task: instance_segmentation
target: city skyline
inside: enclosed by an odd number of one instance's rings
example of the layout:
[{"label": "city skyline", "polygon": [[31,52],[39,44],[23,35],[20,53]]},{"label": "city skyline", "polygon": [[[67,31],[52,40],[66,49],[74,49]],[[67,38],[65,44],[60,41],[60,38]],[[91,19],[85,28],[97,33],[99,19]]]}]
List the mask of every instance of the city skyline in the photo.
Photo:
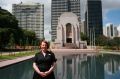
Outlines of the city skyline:
[{"label": "city skyline", "polygon": [[[29,2],[33,2],[37,3],[38,2],[45,5],[45,25],[44,23],[45,27],[44,28],[45,32],[44,35],[45,33],[45,38],[48,40],[52,39],[51,38],[51,34],[50,36],[49,32],[51,28],[50,25],[51,27],[51,0],[11,0],[13,1],[9,0],[1,0],[0,2],[0,6],[4,9],[5,9],[12,13],[12,4],[17,4],[21,2],[22,1],[24,3]],[[119,18],[120,20],[120,14],[119,16],[120,10],[120,0],[114,0],[116,1],[110,0],[102,0],[102,6],[103,10],[102,8],[103,18],[103,26],[104,26],[108,23],[112,23],[118,26],[120,23]],[[82,11],[82,15],[84,12],[84,7],[82,7],[86,4],[83,4],[85,0],[81,0],[81,4],[82,8],[81,7]]]}]

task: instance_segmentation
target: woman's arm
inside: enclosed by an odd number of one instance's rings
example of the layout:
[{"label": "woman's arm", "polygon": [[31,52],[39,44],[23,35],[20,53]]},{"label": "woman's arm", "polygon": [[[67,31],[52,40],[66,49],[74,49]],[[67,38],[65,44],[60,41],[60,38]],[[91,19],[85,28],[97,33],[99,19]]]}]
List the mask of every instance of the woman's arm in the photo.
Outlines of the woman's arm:
[{"label": "woman's arm", "polygon": [[47,76],[48,75],[54,70],[54,69],[56,65],[56,63],[55,61],[49,70],[45,72]]},{"label": "woman's arm", "polygon": [[40,71],[35,62],[34,61],[33,66],[34,70],[40,75],[43,77],[47,76],[46,75],[46,73]]}]

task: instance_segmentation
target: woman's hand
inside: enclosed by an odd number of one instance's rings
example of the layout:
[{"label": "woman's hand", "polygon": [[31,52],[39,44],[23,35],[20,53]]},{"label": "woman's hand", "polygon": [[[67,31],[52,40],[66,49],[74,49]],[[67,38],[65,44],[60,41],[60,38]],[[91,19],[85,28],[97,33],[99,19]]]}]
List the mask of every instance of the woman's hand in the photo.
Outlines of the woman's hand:
[{"label": "woman's hand", "polygon": [[35,62],[33,63],[33,67],[37,73],[43,77],[47,76],[46,75],[46,73],[45,72],[41,72],[37,66]]},{"label": "woman's hand", "polygon": [[40,74],[43,78],[44,77],[48,75],[44,72],[39,72],[39,76]]},{"label": "woman's hand", "polygon": [[47,75],[49,75],[53,70],[56,64],[56,63],[55,61],[49,70],[44,73]]}]

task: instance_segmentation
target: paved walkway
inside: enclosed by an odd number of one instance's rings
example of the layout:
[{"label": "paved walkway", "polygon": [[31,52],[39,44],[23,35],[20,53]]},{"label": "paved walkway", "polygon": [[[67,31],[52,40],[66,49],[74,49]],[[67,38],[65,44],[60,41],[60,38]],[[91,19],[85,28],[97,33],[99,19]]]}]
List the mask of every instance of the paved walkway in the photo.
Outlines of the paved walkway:
[{"label": "paved walkway", "polygon": [[103,53],[109,54],[113,54],[120,55],[120,50],[119,52],[113,51],[101,51],[98,53],[105,54]]},{"label": "paved walkway", "polygon": [[10,60],[8,60],[0,62],[0,68],[3,67],[13,64],[19,62],[32,58],[34,55],[32,55],[30,56],[22,57]]},{"label": "paved walkway", "polygon": [[51,49],[52,51],[53,52],[57,55],[61,54],[65,55],[70,54],[80,54],[84,53],[85,55],[85,53],[89,54],[87,53],[91,54],[95,54],[99,52],[98,51],[93,49]]},{"label": "paved walkway", "polygon": [[19,53],[29,52],[33,52],[31,51],[21,51],[17,52],[0,52],[0,55],[9,55]]}]

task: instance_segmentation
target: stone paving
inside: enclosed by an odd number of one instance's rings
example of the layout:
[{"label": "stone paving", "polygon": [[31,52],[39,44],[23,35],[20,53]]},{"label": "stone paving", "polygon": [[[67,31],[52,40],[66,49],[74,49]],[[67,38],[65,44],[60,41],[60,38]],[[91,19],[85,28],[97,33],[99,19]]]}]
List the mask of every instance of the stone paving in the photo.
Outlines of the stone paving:
[{"label": "stone paving", "polygon": [[1,61],[0,64],[0,68],[3,67],[13,64],[19,62],[32,58],[34,55],[32,55],[30,56],[22,57],[10,60]]}]

